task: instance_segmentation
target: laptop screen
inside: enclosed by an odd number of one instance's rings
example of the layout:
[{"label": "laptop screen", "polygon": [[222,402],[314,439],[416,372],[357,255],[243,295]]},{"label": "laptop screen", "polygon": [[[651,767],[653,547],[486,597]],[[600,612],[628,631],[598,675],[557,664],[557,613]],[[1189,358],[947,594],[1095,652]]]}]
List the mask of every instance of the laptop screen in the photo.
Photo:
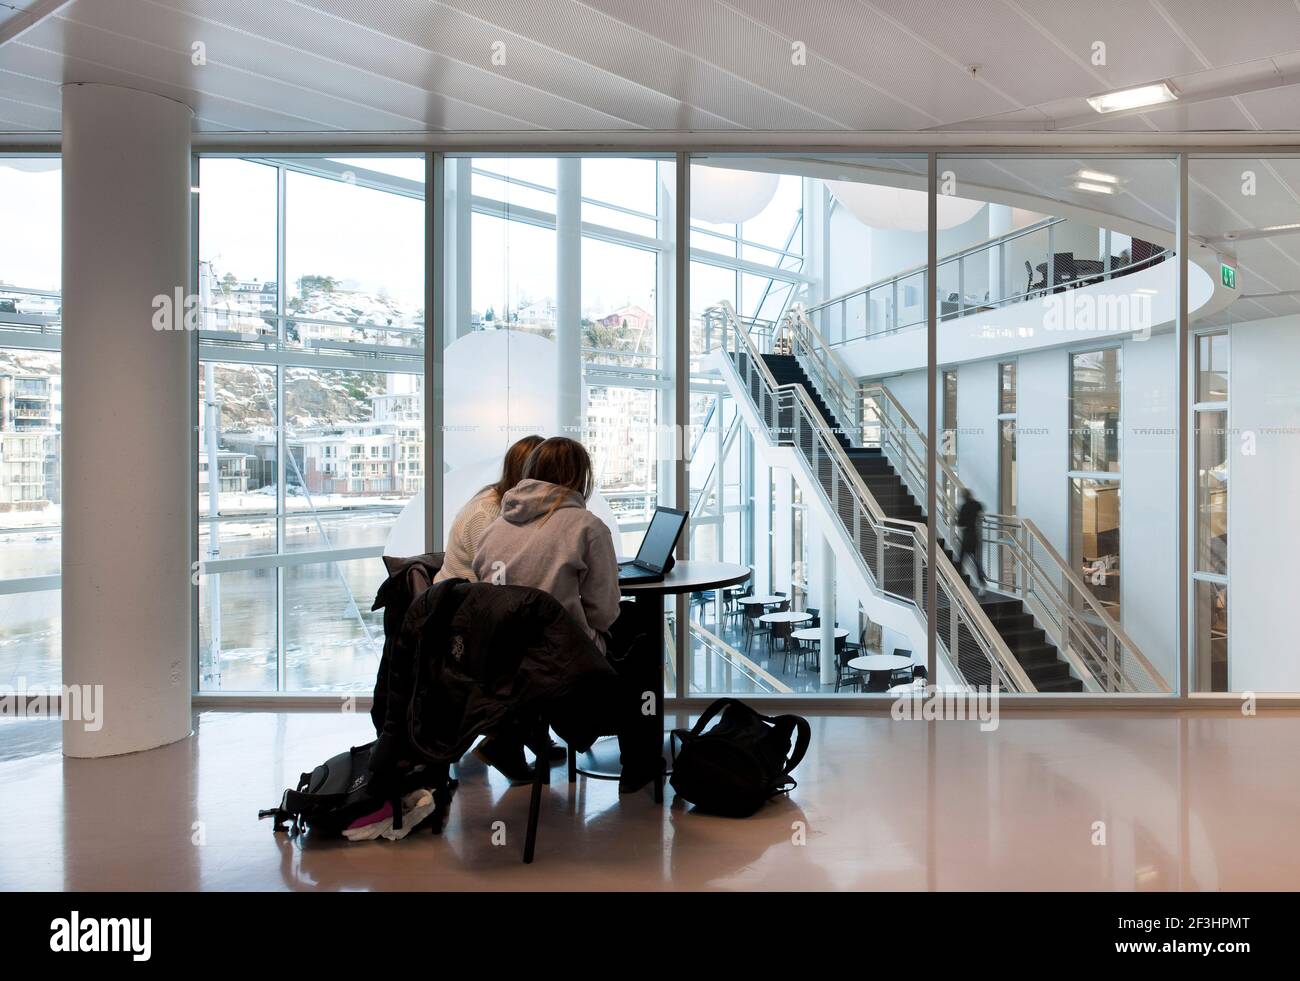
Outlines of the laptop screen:
[{"label": "laptop screen", "polygon": [[662,507],[657,509],[645,534],[636,558],[637,564],[657,572],[662,572],[675,545],[686,518],[686,512]]}]

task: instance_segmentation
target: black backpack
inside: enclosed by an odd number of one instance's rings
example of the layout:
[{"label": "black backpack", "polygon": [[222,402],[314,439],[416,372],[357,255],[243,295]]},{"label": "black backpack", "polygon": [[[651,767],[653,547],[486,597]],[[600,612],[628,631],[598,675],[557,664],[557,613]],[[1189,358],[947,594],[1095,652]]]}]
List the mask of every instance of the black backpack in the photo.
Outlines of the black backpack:
[{"label": "black backpack", "polygon": [[[769,800],[798,786],[790,774],[805,755],[811,737],[808,720],[796,715],[765,717],[741,701],[722,697],[709,706],[691,730],[673,730],[672,737],[673,772],[669,781],[677,794],[704,812],[743,818],[758,811]],[[703,730],[721,712],[721,718],[710,731]],[[797,729],[798,737],[792,751],[791,737]]]},{"label": "black backpack", "polygon": [[273,832],[286,831],[285,820],[292,818],[292,834],[305,828],[328,835],[341,835],[351,823],[382,808],[385,802],[393,803],[394,829],[401,829],[402,797],[416,789],[428,789],[434,794],[435,808],[422,823],[430,825],[434,834],[440,834],[458,781],[448,779],[448,767],[418,766],[407,769],[397,776],[380,780],[370,769],[373,742],[336,755],[309,773],[303,773],[296,788],[286,790],[278,807],[259,811],[259,818],[273,817]]}]

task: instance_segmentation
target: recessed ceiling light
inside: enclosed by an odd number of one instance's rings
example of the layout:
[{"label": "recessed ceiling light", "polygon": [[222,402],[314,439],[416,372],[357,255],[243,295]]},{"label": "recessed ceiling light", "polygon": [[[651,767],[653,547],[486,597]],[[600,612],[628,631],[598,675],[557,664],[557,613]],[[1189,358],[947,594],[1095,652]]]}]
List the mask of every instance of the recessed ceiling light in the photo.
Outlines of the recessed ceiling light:
[{"label": "recessed ceiling light", "polygon": [[1158,83],[1120,90],[1087,98],[1087,101],[1094,110],[1101,114],[1161,104],[1176,101],[1177,96],[1167,82]]},{"label": "recessed ceiling light", "polygon": [[1113,194],[1115,189],[1112,185],[1083,181],[1075,181],[1072,186],[1077,190],[1103,194]]},{"label": "recessed ceiling light", "polygon": [[1093,170],[1082,169],[1077,172],[1076,176],[1080,181],[1110,184],[1119,184],[1119,179],[1117,176],[1110,174]]}]

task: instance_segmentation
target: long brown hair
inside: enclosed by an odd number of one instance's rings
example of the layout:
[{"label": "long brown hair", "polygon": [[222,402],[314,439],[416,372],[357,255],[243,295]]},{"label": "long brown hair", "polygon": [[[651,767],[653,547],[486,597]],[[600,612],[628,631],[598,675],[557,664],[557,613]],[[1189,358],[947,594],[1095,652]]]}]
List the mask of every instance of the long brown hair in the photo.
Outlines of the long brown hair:
[{"label": "long brown hair", "polygon": [[[543,441],[533,449],[523,467],[522,478],[545,481],[579,493],[585,501],[590,497],[594,487],[594,482],[589,454],[581,443],[566,437],[552,437]],[[556,495],[547,514],[547,519],[563,502],[566,495],[561,493]]]},{"label": "long brown hair", "polygon": [[530,435],[520,439],[510,446],[505,455],[500,479],[483,490],[491,489],[499,500],[522,479],[524,467],[532,451],[545,440],[539,435]]}]

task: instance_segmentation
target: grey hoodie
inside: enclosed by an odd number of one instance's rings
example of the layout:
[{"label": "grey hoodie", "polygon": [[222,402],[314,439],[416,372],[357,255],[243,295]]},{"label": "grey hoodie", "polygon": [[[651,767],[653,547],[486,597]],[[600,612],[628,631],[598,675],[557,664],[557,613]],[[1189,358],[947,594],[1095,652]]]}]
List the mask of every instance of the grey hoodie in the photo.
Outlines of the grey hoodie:
[{"label": "grey hoodie", "polygon": [[[603,651],[608,630],[618,616],[620,595],[617,560],[611,533],[603,521],[587,510],[581,494],[548,482],[526,478],[501,498],[501,516],[488,527],[473,561],[474,574],[480,582],[532,586],[554,596]],[[547,516],[558,496],[560,504]]]}]

